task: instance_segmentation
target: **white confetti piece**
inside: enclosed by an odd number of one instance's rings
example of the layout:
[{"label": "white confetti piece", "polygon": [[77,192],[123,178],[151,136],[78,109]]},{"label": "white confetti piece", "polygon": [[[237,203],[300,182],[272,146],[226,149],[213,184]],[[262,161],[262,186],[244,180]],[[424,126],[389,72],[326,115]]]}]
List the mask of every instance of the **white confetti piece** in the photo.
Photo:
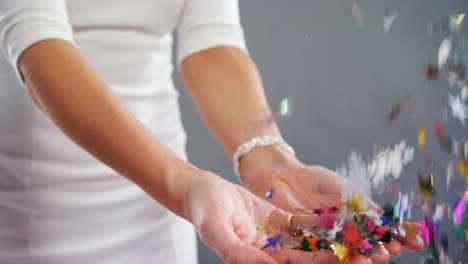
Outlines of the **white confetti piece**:
[{"label": "white confetti piece", "polygon": [[438,55],[438,64],[439,68],[441,68],[446,64],[451,51],[452,41],[452,39],[450,38],[445,38],[441,43],[439,48]]},{"label": "white confetti piece", "polygon": [[358,28],[362,29],[364,26],[364,19],[362,11],[356,1],[353,1],[352,4],[352,19]]},{"label": "white confetti piece", "polygon": [[468,98],[468,86],[465,85],[461,90],[460,95],[462,101],[465,102]]},{"label": "white confetti piece", "polygon": [[[336,169],[337,174],[348,178],[351,183],[360,191],[370,197],[372,197],[372,190],[378,193],[382,193],[385,189],[385,182],[387,178],[392,177],[395,179],[399,178],[405,166],[414,159],[414,148],[405,146],[407,142],[403,141],[400,143],[395,145],[393,149],[387,148],[382,150],[368,163],[365,162],[361,155],[354,151],[351,152],[347,162],[340,167]],[[344,200],[352,194],[352,190],[348,190],[343,193]]]},{"label": "white confetti piece", "polygon": [[446,180],[446,185],[448,191],[449,189],[453,175],[454,171],[454,161],[452,160],[451,159],[448,163],[447,167],[447,171],[446,175],[447,179]]},{"label": "white confetti piece", "polygon": [[467,107],[462,101],[460,96],[458,95],[455,97],[450,94],[448,100],[450,107],[452,110],[452,115],[453,117],[458,119],[463,125],[465,124],[465,120],[467,117]]},{"label": "white confetti piece", "polygon": [[383,22],[384,32],[387,33],[391,28],[394,22],[398,16],[398,14],[397,12],[393,12],[393,13],[386,15],[383,18]]}]

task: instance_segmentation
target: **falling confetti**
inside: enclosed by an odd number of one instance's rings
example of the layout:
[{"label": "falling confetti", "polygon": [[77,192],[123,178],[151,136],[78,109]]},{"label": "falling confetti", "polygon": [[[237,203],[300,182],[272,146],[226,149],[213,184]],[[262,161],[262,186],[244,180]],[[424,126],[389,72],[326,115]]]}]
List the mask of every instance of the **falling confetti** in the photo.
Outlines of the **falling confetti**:
[{"label": "falling confetti", "polygon": [[450,94],[448,99],[450,107],[452,111],[452,114],[453,118],[457,118],[463,125],[465,124],[465,120],[467,117],[467,107],[462,101],[460,96],[458,95],[455,97]]},{"label": "falling confetti", "polygon": [[420,147],[424,147],[426,143],[426,126],[425,122],[422,122],[419,129],[418,134],[418,146]]},{"label": "falling confetti", "polygon": [[260,113],[256,119],[253,124],[246,128],[244,132],[247,133],[259,128],[267,126],[270,124],[279,120],[283,120],[287,119],[291,117],[293,112],[292,102],[292,98],[288,97],[282,99],[279,106],[274,111],[268,110]]},{"label": "falling confetti", "polygon": [[451,51],[452,43],[452,39],[450,38],[445,38],[441,43],[439,48],[438,57],[438,65],[439,69],[443,67],[446,64]]},{"label": "falling confetti", "polygon": [[443,125],[441,121],[437,120],[436,120],[434,124],[434,131],[436,135],[436,137],[440,140],[444,139],[445,137],[445,130]]},{"label": "falling confetti", "polygon": [[448,162],[447,169],[447,173],[446,178],[447,176],[446,183],[447,190],[449,190],[449,189],[453,175],[454,171],[454,164],[453,160],[451,160]]},{"label": "falling confetti", "polygon": [[425,199],[426,204],[430,205],[430,198],[435,194],[433,180],[433,175],[431,174],[427,180],[424,180],[424,176],[423,178],[422,174],[418,174],[418,178],[419,186],[420,190],[423,195]]},{"label": "falling confetti", "polygon": [[463,219],[466,209],[467,205],[468,193],[467,191],[465,194],[459,201],[454,209],[453,218],[454,216],[454,221],[455,225],[458,225],[462,224]]},{"label": "falling confetti", "polygon": [[352,19],[353,21],[359,29],[362,29],[364,26],[364,17],[361,9],[355,0],[352,3]]},{"label": "falling confetti", "polygon": [[389,15],[387,10],[386,12],[386,14],[383,18],[383,22],[384,32],[387,33],[391,28],[394,22],[397,18],[398,17],[398,13],[396,12],[394,12],[390,14]]},{"label": "falling confetti", "polygon": [[440,73],[439,69],[431,63],[428,63],[426,67],[426,77],[428,81],[437,80],[439,79]]},{"label": "falling confetti", "polygon": [[461,90],[460,95],[462,101],[465,102],[468,98],[468,86],[465,85]]},{"label": "falling confetti", "polygon": [[459,26],[460,25],[461,25],[464,19],[465,15],[466,14],[463,13],[459,14],[454,17],[452,17],[452,19],[453,23]]}]

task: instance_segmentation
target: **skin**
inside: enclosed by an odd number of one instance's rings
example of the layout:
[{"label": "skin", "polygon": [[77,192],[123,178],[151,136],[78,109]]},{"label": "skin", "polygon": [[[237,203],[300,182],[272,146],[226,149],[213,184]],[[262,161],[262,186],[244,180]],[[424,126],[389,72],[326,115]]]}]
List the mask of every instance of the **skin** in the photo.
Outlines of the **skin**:
[{"label": "skin", "polygon": [[[298,263],[332,263],[337,260],[330,252],[310,253],[281,250],[260,250],[268,235],[256,229],[256,223],[280,228],[288,225],[289,219],[303,219],[311,216],[292,216],[299,208],[303,210],[332,205],[344,186],[333,173],[319,167],[307,167],[291,155],[274,146],[256,149],[241,159],[241,172],[254,194],[239,186],[228,182],[214,174],[200,169],[182,160],[131,114],[125,105],[98,76],[76,47],[64,41],[50,39],[36,43],[28,48],[21,56],[18,65],[28,91],[34,103],[72,140],[95,157],[138,185],[157,201],[173,212],[193,223],[201,237],[225,263],[284,263],[288,259],[293,259]],[[247,54],[235,48],[219,47],[194,54],[183,61],[181,67],[184,81],[206,123],[231,156],[237,146],[256,135],[281,135],[275,123],[244,133],[245,129],[260,113],[268,108],[260,78],[255,66]],[[400,254],[404,246],[418,250],[414,243],[416,238],[401,238],[395,245],[387,248],[391,253]],[[277,198],[270,203],[260,199],[270,186],[275,186],[277,194],[287,196],[289,204]],[[378,257],[371,260],[377,263],[387,263],[389,254],[382,249]],[[371,263],[369,259],[357,255],[350,263]],[[319,183],[330,187],[324,190],[318,190]],[[320,200],[322,204],[311,202],[310,196]]]}]

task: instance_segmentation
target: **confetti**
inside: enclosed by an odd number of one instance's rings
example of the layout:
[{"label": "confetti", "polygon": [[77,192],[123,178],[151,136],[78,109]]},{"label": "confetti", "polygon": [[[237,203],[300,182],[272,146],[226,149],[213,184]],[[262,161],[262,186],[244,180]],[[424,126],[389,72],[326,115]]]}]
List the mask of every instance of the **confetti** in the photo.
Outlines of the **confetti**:
[{"label": "confetti", "polygon": [[463,197],[458,201],[456,206],[454,209],[454,211],[453,216],[455,225],[458,225],[462,224],[463,218],[466,210],[467,204],[468,194],[468,190]]},{"label": "confetti", "polygon": [[428,63],[426,67],[426,77],[428,81],[437,80],[439,79],[440,73],[439,69],[431,63]]},{"label": "confetti", "polygon": [[348,259],[349,257],[349,255],[348,248],[338,243],[333,243],[331,247],[332,247],[333,250],[335,255],[337,256],[340,261],[344,261]]},{"label": "confetti", "polygon": [[439,69],[440,69],[446,64],[451,51],[452,43],[452,39],[450,38],[445,38],[441,43],[439,48],[438,57],[438,65]]},{"label": "confetti", "polygon": [[293,112],[292,99],[291,97],[287,97],[282,99],[279,106],[273,111],[269,110],[261,112],[253,123],[244,130],[245,133],[248,133],[256,129],[267,126],[270,124],[279,120],[283,120],[287,119],[291,117]]},{"label": "confetti", "polygon": [[393,106],[388,117],[387,121],[387,125],[389,125],[389,126],[400,116],[402,105],[400,100],[396,105]]},{"label": "confetti", "polygon": [[257,229],[261,231],[266,233],[268,231],[267,227],[266,227],[262,225],[257,225]]},{"label": "confetti", "polygon": [[434,124],[434,129],[436,137],[440,140],[444,139],[445,137],[445,130],[443,125],[441,121],[437,120],[436,120]]},{"label": "confetti", "polygon": [[462,101],[465,102],[468,98],[468,86],[465,85],[461,90],[460,95]]},{"label": "confetti", "polygon": [[355,0],[352,3],[352,19],[356,26],[360,29],[362,29],[364,26],[364,17],[361,9]]},{"label": "confetti", "polygon": [[278,234],[277,236],[270,238],[267,239],[268,243],[264,245],[261,249],[266,249],[264,248],[272,247],[274,249],[278,248],[279,244],[279,243],[283,238],[283,234]]},{"label": "confetti", "polygon": [[308,237],[306,236],[305,238],[307,241],[309,245],[309,249],[312,251],[316,251],[318,250],[316,246],[318,239],[319,241],[319,236]]},{"label": "confetti", "polygon": [[463,104],[463,103],[461,99],[458,95],[455,97],[450,94],[449,95],[449,99],[448,97],[449,104],[452,110],[452,115],[453,117],[458,119],[463,125],[465,124],[465,120],[467,117],[467,106]]},{"label": "confetti", "polygon": [[441,204],[436,204],[436,208],[434,213],[433,216],[434,221],[436,221],[437,222],[442,220],[446,214],[447,209],[447,205],[444,203],[439,203]]},{"label": "confetti", "polygon": [[424,177],[419,172],[418,177],[419,187],[421,192],[425,198],[426,204],[430,205],[430,198],[435,194],[433,182],[433,176],[431,173],[427,180],[424,180]]},{"label": "confetti", "polygon": [[452,17],[452,19],[453,23],[459,26],[460,25],[461,25],[464,19],[465,15],[466,14],[463,13],[459,14],[454,17]]},{"label": "confetti", "polygon": [[446,183],[447,181],[446,187],[447,185],[447,190],[449,190],[450,184],[453,176],[454,170],[454,164],[453,160],[450,160],[447,165],[447,176],[446,176],[447,178]]},{"label": "confetti", "polygon": [[399,13],[395,12],[388,14],[388,12],[386,9],[386,13],[383,18],[383,22],[384,32],[387,33],[391,28],[394,22],[397,18]]},{"label": "confetti", "polygon": [[426,126],[425,122],[422,122],[419,129],[418,134],[418,146],[420,147],[424,147],[426,143]]},{"label": "confetti", "polygon": [[267,192],[265,196],[266,196],[266,199],[272,199],[274,194],[274,188],[269,188],[271,189]]}]

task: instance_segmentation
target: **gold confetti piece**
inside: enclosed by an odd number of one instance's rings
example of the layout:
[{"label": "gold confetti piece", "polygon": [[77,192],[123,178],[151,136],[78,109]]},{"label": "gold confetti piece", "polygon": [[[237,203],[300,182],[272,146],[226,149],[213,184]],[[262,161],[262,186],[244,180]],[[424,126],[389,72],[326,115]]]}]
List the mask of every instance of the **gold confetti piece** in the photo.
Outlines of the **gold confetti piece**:
[{"label": "gold confetti piece", "polygon": [[418,146],[420,147],[424,147],[426,143],[426,126],[425,122],[422,122],[418,132]]},{"label": "gold confetti piece", "polygon": [[358,213],[363,211],[367,210],[367,207],[363,202],[358,192],[354,192],[351,198],[347,198],[346,203],[346,208],[350,211]]},{"label": "gold confetti piece", "polygon": [[423,176],[420,174],[418,174],[419,188],[425,199],[426,204],[429,205],[430,203],[430,199],[434,194],[433,174],[431,174],[427,180],[424,180]]},{"label": "gold confetti piece", "polygon": [[337,256],[340,261],[345,261],[349,259],[349,255],[348,248],[338,243],[334,242],[331,247],[332,247],[333,250],[335,255]]},{"label": "gold confetti piece", "polygon": [[452,19],[453,23],[457,25],[458,26],[462,24],[464,19],[465,15],[464,13],[462,13],[458,14],[456,17],[452,17]]}]

